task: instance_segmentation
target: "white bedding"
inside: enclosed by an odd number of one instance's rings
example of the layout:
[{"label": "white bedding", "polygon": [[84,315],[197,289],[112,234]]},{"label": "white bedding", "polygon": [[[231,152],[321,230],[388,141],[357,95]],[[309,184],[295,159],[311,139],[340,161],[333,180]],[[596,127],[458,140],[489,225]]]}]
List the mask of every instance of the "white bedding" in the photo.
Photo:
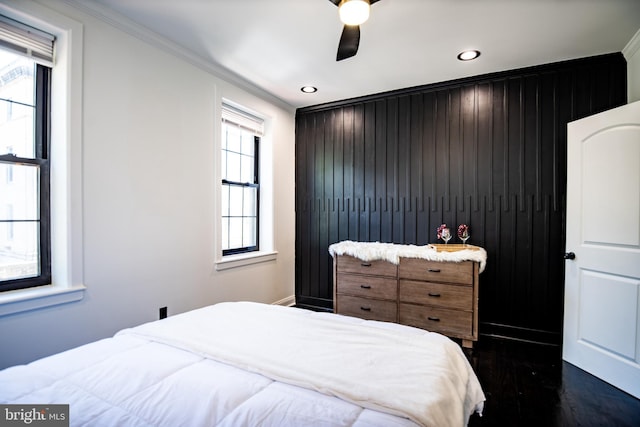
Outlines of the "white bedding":
[{"label": "white bedding", "polygon": [[252,303],[223,303],[119,332],[116,336],[34,362],[0,371],[0,403],[69,403],[71,425],[117,426],[463,426],[473,410],[481,411],[484,396],[476,377],[459,347],[445,336],[390,323],[368,321],[326,313]]}]

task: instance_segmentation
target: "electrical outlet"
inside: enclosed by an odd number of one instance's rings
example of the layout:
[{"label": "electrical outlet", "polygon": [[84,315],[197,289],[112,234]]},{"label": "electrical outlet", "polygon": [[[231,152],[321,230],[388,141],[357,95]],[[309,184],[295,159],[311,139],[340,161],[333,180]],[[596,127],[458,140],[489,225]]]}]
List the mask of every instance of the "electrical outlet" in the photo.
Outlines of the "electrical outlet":
[{"label": "electrical outlet", "polygon": [[163,319],[167,317],[167,307],[165,306],[166,307],[161,307],[159,310],[159,319]]}]

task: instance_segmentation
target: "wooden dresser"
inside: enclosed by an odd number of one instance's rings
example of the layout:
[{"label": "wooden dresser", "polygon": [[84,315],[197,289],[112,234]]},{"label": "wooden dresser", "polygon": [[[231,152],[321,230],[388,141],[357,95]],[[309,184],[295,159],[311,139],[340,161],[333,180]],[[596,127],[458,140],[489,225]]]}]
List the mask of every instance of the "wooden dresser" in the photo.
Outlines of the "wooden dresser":
[{"label": "wooden dresser", "polygon": [[334,256],[334,312],[367,319],[395,322],[437,332],[461,340],[463,346],[471,348],[478,337],[478,300],[479,276],[478,262],[470,261],[454,262],[432,261],[424,259],[400,257],[398,265],[385,261],[364,261],[348,255]]}]

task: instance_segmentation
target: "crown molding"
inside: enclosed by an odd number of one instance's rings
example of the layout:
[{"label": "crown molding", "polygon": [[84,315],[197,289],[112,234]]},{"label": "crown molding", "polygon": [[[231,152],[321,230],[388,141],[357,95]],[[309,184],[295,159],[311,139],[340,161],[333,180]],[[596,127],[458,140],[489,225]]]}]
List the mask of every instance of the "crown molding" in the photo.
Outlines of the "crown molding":
[{"label": "crown molding", "polygon": [[623,49],[622,52],[626,60],[628,60],[636,54],[640,48],[640,28]]},{"label": "crown molding", "polygon": [[204,58],[192,51],[131,20],[123,15],[92,0],[60,0],[77,10],[92,16],[142,41],[160,49],[217,77],[227,82],[235,85],[259,97],[277,105],[287,110],[292,110],[293,106],[276,96],[225,67]]}]

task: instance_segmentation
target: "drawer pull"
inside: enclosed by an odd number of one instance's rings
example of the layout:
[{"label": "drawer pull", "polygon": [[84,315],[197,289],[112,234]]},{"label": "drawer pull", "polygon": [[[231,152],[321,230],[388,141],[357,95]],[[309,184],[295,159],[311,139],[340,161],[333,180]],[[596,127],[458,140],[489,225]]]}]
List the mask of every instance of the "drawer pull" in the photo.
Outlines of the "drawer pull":
[{"label": "drawer pull", "polygon": [[371,310],[371,308],[369,307],[365,307],[361,306],[360,308],[361,310],[370,312]]},{"label": "drawer pull", "polygon": [[361,266],[364,267],[371,267],[372,264],[370,263],[361,263]]},{"label": "drawer pull", "polygon": [[439,269],[431,268],[430,267],[427,271],[431,273],[438,273],[442,271]]},{"label": "drawer pull", "polygon": [[441,320],[437,317],[433,317],[429,316],[428,319],[428,320],[438,322]]},{"label": "drawer pull", "polygon": [[361,285],[359,286],[363,289],[371,289],[371,286],[369,285]]},{"label": "drawer pull", "polygon": [[428,295],[430,297],[441,297],[441,294],[439,293],[435,293],[429,292]]}]

